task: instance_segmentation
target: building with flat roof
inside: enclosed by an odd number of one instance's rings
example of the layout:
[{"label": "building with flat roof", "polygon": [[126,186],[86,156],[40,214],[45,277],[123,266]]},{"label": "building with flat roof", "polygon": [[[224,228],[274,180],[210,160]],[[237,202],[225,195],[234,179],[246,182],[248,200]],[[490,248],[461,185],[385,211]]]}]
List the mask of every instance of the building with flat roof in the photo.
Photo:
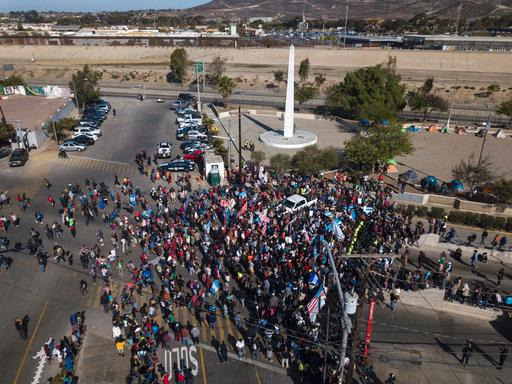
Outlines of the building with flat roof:
[{"label": "building with flat roof", "polygon": [[512,37],[498,36],[466,36],[444,35],[405,35],[402,39],[402,46],[405,48],[439,50],[446,50],[451,51],[456,50],[467,51],[490,51],[503,52],[512,51]]}]

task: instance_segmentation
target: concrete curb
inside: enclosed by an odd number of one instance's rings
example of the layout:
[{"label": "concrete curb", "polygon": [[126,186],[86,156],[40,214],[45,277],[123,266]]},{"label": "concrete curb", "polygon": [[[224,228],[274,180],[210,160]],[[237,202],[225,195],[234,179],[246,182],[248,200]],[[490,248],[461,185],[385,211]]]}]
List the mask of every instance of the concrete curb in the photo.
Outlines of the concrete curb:
[{"label": "concrete curb", "polygon": [[403,304],[445,313],[481,320],[490,321],[494,320],[504,313],[500,310],[492,308],[483,309],[456,302],[450,302],[444,299],[444,291],[436,288],[430,288],[419,291],[402,291],[400,295],[400,300]]}]

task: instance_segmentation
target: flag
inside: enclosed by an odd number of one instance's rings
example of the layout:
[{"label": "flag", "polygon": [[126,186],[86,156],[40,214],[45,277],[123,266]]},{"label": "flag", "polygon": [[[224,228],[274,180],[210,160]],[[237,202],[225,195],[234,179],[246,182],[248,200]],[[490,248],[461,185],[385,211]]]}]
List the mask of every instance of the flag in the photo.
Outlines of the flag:
[{"label": "flag", "polygon": [[211,221],[209,221],[203,225],[204,231],[209,234],[211,227]]},{"label": "flag", "polygon": [[307,309],[310,319],[311,323],[314,323],[316,321],[316,317],[318,314],[320,309],[325,305],[326,297],[325,292],[322,286],[320,286],[318,290],[314,296],[307,305]]},{"label": "flag", "polygon": [[336,220],[334,222],[333,220],[332,231],[334,235],[338,240],[342,240],[346,237],[345,236],[339,225]]},{"label": "flag", "polygon": [[268,216],[264,213],[263,213],[259,215],[260,220],[264,223],[267,224],[269,221],[270,223],[270,218],[268,218]]},{"label": "flag", "polygon": [[247,200],[242,207],[240,209],[238,213],[238,215],[243,215],[247,210]]},{"label": "flag", "polygon": [[317,287],[320,282],[320,280],[316,274],[317,273],[312,272],[309,277],[309,284],[310,288]]},{"label": "flag", "polygon": [[363,212],[367,214],[371,214],[373,211],[373,207],[365,206],[362,207]]},{"label": "flag", "polygon": [[210,288],[210,292],[214,294],[220,289],[220,284],[218,280],[216,278],[212,284]]}]

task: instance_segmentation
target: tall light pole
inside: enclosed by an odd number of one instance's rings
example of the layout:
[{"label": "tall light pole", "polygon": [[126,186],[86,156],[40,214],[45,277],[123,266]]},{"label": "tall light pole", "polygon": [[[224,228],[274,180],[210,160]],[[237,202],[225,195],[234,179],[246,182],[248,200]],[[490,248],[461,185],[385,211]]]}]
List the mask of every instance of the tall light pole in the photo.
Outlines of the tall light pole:
[{"label": "tall light pole", "polygon": [[347,33],[348,19],[348,15],[349,5],[347,1],[346,5],[345,20],[344,33],[343,46],[345,49],[346,45],[346,37]]},{"label": "tall light pole", "polygon": [[458,79],[458,75],[456,75],[454,86],[454,89],[452,95],[450,106],[449,114],[448,119],[446,124],[446,128],[449,129],[450,127],[451,118],[452,114],[455,96],[457,89]]},{"label": "tall light pole", "polygon": [[461,0],[458,9],[458,14],[457,18],[456,25],[455,35],[458,35],[459,26],[461,13],[462,7],[462,1],[464,0]]},{"label": "tall light pole", "polygon": [[486,137],[491,126],[491,114],[489,114],[488,122],[486,123],[485,124],[483,140],[481,150],[479,155],[478,164],[479,165],[480,165],[482,160],[484,149],[485,144],[486,140]]}]

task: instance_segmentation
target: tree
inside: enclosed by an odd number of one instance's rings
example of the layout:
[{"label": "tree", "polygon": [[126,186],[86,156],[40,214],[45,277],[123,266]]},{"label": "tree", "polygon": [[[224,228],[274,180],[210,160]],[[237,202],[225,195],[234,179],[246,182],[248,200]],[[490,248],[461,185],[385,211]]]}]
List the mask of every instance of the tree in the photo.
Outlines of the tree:
[{"label": "tree", "polygon": [[265,152],[257,150],[258,151],[253,151],[251,154],[251,159],[256,165],[260,165],[266,158],[266,156]]},{"label": "tree", "polygon": [[395,72],[394,66],[380,64],[376,66],[361,68],[347,74],[343,82],[329,87],[326,92],[326,105],[337,110],[344,114],[361,119],[378,120],[384,118],[393,119],[397,117],[399,112],[405,107],[405,86],[400,84],[401,76]]},{"label": "tree", "polygon": [[326,76],[323,74],[320,73],[316,74],[314,80],[315,84],[319,89],[326,81]]},{"label": "tree", "polygon": [[14,139],[16,135],[15,129],[13,125],[9,123],[7,123],[3,118],[0,122],[0,144],[8,144],[10,140]]},{"label": "tree", "polygon": [[433,88],[433,78],[427,78],[424,84],[419,88],[417,90],[408,92],[407,97],[407,101],[411,110],[417,112],[421,112],[423,115],[423,120],[425,120],[430,112],[435,111],[439,111],[444,112],[448,110],[449,104],[447,100],[443,98],[432,93],[431,92]]},{"label": "tree", "polygon": [[213,57],[211,62],[208,66],[208,78],[210,83],[217,85],[221,77],[224,75],[226,67],[227,58],[223,57],[219,55]]},{"label": "tree", "polygon": [[466,184],[471,191],[477,186],[483,183],[491,183],[495,177],[492,169],[494,165],[493,164],[488,156],[486,156],[479,162],[475,160],[474,154],[469,156],[467,162],[463,159],[451,169],[453,179],[461,179]]},{"label": "tree", "polygon": [[233,79],[225,75],[223,75],[219,80],[218,86],[218,90],[221,95],[222,95],[224,106],[227,107],[227,101],[231,94],[235,86]]},{"label": "tree", "polygon": [[[97,71],[93,70],[86,64],[82,70],[78,70],[75,74],[72,75],[72,79],[69,83],[69,86],[75,95],[75,101],[82,105],[87,104],[99,98],[100,96],[100,91],[96,87],[98,80],[100,80],[102,76],[102,72]],[[80,109],[80,104],[76,106]]]},{"label": "tree", "polygon": [[287,170],[291,168],[291,156],[285,153],[277,153],[270,158],[270,166],[279,173],[282,173]]},{"label": "tree", "polygon": [[298,103],[299,103],[299,111],[302,111],[302,104],[312,99],[316,96],[318,91],[317,89],[313,84],[309,83],[305,83],[301,82],[301,83],[295,85],[295,98]]},{"label": "tree", "polygon": [[300,62],[299,70],[298,72],[300,79],[301,82],[305,82],[309,76],[310,70],[310,62],[308,57]]},{"label": "tree", "polygon": [[69,132],[73,130],[78,124],[78,120],[70,117],[66,117],[59,120],[55,122],[49,122],[46,128],[49,137],[55,141],[59,142],[67,137]]},{"label": "tree", "polygon": [[282,70],[278,70],[273,73],[274,75],[274,79],[277,83],[278,87],[278,91],[279,91],[279,87],[280,83],[284,81],[284,72]]},{"label": "tree", "polygon": [[3,87],[14,86],[22,86],[26,85],[26,84],[22,77],[13,75],[6,78],[4,80],[0,81],[0,85],[5,86]]},{"label": "tree", "polygon": [[494,185],[494,194],[498,197],[500,201],[506,204],[512,204],[512,179],[499,179]]},{"label": "tree", "polygon": [[303,149],[295,154],[292,159],[292,166],[298,170],[302,175],[312,175],[325,170],[331,170],[337,168],[339,164],[339,158],[337,150],[333,147],[329,147],[320,149],[314,144]]},{"label": "tree", "polygon": [[487,92],[491,95],[500,90],[500,88],[499,84],[493,83],[494,84],[490,84],[487,88]]},{"label": "tree", "polygon": [[498,107],[496,111],[498,114],[507,116],[509,118],[508,125],[509,129],[512,125],[512,98],[502,102]]},{"label": "tree", "polygon": [[393,123],[388,125],[374,124],[364,130],[346,142],[343,152],[346,159],[350,162],[360,165],[362,172],[371,172],[377,163],[384,164],[389,160],[397,156],[404,156],[413,152],[414,148],[410,133],[404,132],[399,124]]},{"label": "tree", "polygon": [[171,73],[173,77],[177,82],[182,83],[185,79],[187,75],[188,68],[190,64],[190,60],[187,52],[185,48],[176,48],[170,56],[170,67]]}]

